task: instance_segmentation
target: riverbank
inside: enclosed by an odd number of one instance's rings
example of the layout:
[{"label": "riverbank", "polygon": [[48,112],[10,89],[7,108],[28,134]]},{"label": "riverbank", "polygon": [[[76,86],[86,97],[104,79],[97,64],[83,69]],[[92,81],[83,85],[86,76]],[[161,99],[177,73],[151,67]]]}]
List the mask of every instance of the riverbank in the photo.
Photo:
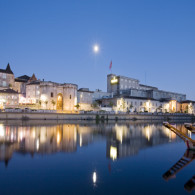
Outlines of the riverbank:
[{"label": "riverbank", "polygon": [[164,114],[160,113],[155,113],[157,114],[151,113],[140,113],[120,114],[113,114],[101,113],[95,114],[97,113],[78,114],[74,114],[56,113],[28,113],[8,112],[3,112],[1,113],[0,114],[0,120],[94,120],[99,121],[116,120],[114,121],[123,120],[160,120],[164,121],[173,120],[195,120],[195,116],[194,115],[178,113],[171,114],[169,113]]}]

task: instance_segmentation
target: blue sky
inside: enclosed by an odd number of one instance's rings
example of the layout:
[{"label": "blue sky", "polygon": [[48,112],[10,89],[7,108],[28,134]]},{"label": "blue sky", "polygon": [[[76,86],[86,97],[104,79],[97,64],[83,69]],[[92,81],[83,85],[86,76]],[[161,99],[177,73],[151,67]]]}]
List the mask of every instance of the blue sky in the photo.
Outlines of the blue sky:
[{"label": "blue sky", "polygon": [[[141,83],[155,86],[160,89],[188,94],[186,98],[195,100],[195,92],[194,88],[195,78],[195,0],[132,0],[82,0],[78,1],[74,0],[11,0],[0,0],[0,68],[5,68],[9,61],[15,76],[36,74],[37,78],[59,82],[77,83],[79,87],[87,87],[92,90],[99,89],[106,91],[106,76],[110,73],[109,66],[111,59],[113,64],[112,73],[139,79]],[[100,47],[100,53],[94,54],[92,47],[96,42]]]}]

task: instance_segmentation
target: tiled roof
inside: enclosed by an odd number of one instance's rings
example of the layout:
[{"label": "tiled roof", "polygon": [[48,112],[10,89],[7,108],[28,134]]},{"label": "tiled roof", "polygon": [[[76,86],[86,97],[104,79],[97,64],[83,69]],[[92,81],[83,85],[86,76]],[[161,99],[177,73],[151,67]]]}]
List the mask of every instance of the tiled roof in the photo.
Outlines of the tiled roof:
[{"label": "tiled roof", "polygon": [[22,76],[16,78],[16,79],[28,81],[30,78],[30,77],[26,75],[22,75]]},{"label": "tiled roof", "polygon": [[19,93],[12,89],[2,89],[4,90],[0,90],[0,93],[8,93],[13,94],[17,94]]},{"label": "tiled roof", "polygon": [[181,103],[195,103],[195,101],[191,100],[184,100],[186,101],[181,101]]}]

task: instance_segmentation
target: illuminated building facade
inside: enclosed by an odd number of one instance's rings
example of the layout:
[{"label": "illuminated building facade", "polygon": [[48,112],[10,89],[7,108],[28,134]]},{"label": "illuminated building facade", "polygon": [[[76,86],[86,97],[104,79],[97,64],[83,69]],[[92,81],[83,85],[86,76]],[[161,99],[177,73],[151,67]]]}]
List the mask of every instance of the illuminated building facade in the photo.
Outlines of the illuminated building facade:
[{"label": "illuminated building facade", "polygon": [[91,90],[90,92],[88,88],[81,88],[77,91],[77,95],[78,109],[81,110],[92,110],[92,101],[93,93]]},{"label": "illuminated building facade", "polygon": [[128,112],[169,112],[169,102],[161,102],[157,100],[148,98],[134,97],[114,97],[112,98],[104,98],[100,100],[99,101],[102,107],[109,107],[112,105],[113,110],[117,112],[117,111]]},{"label": "illuminated building facade", "polygon": [[107,92],[113,93],[113,95],[123,95],[137,97],[150,98],[154,99],[159,100],[163,99],[176,100],[180,102],[186,100],[186,95],[184,94],[182,94],[160,90],[158,88],[150,86],[140,84],[139,81],[139,80],[122,76],[119,75],[119,76],[113,74],[109,74],[108,76],[107,74]]},{"label": "illuminated building facade", "polygon": [[103,98],[98,100],[102,107],[108,107],[112,104],[113,110],[127,112],[125,111],[136,112],[172,112],[170,113],[179,112],[184,112],[194,114],[195,106],[195,102],[186,100],[186,95],[184,94],[177,93],[164,91],[152,86],[143,85],[139,83],[139,80],[122,76],[118,76],[114,74],[108,74],[107,77],[107,92],[111,93],[113,97]]},{"label": "illuminated building facade", "polygon": [[43,81],[38,80],[30,82],[26,86],[26,98],[28,103],[36,105],[38,108],[45,109],[57,110],[66,111],[73,111],[77,108],[75,106],[77,103],[77,86],[78,85],[65,83],[66,84],[61,84],[49,81]]},{"label": "illuminated building facade", "polygon": [[19,94],[15,91],[12,89],[4,89],[0,90],[0,109],[4,109],[6,107],[15,107],[19,105]]},{"label": "illuminated building facade", "polygon": [[195,101],[185,100],[187,101],[182,101],[180,107],[181,111],[185,113],[194,114],[195,114]]}]

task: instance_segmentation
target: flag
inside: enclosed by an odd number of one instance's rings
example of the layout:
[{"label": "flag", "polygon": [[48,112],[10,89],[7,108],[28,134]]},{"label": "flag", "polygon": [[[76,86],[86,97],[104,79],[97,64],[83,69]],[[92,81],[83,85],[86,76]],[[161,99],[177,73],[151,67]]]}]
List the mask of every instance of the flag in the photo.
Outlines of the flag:
[{"label": "flag", "polygon": [[112,65],[112,60],[111,60],[109,68],[111,71]]}]

